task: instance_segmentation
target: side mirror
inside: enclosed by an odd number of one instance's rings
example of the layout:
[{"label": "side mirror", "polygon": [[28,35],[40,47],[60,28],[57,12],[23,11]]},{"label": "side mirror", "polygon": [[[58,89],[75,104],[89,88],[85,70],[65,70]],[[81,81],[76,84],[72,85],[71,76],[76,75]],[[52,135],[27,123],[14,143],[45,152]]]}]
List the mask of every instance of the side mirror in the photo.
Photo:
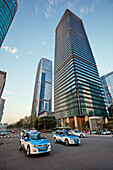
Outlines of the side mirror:
[{"label": "side mirror", "polygon": [[25,137],[25,140],[28,140],[28,137]]},{"label": "side mirror", "polygon": [[45,137],[46,139],[46,134]]}]

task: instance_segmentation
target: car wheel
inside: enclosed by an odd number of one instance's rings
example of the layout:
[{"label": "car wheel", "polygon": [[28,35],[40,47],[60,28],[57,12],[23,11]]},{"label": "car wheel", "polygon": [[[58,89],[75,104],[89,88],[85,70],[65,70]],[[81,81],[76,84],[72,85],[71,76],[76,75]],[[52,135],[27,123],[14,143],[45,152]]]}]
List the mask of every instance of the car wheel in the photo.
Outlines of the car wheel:
[{"label": "car wheel", "polygon": [[26,153],[29,158],[30,154],[30,147],[28,146],[27,148],[27,152]]},{"label": "car wheel", "polygon": [[19,144],[19,150],[21,151],[22,150],[21,141]]},{"label": "car wheel", "polygon": [[57,142],[56,139],[56,138],[53,139],[54,141],[55,144]]},{"label": "car wheel", "polygon": [[84,137],[82,133],[80,136],[82,139]]},{"label": "car wheel", "polygon": [[69,144],[69,142],[66,138],[65,143],[65,145],[68,146]]}]

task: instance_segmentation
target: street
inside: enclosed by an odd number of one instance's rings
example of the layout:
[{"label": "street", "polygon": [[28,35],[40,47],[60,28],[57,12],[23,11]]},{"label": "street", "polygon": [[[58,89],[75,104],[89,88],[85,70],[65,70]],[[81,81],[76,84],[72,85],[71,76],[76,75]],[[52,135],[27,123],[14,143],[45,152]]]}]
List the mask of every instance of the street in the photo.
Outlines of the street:
[{"label": "street", "polygon": [[80,146],[72,146],[74,145],[68,146],[63,145],[65,144],[53,143],[52,137],[52,134],[46,134],[48,140],[51,142],[52,146],[52,150],[50,154],[48,156],[47,154],[33,155],[31,157],[27,157],[25,152],[24,150],[20,151],[18,149],[19,142],[19,138],[17,134],[8,137],[4,137],[0,140],[4,143],[0,145],[0,170],[55,170],[76,170],[74,169],[81,170],[113,170],[113,139],[112,135],[104,136],[88,135],[87,138],[81,138],[81,142]]}]

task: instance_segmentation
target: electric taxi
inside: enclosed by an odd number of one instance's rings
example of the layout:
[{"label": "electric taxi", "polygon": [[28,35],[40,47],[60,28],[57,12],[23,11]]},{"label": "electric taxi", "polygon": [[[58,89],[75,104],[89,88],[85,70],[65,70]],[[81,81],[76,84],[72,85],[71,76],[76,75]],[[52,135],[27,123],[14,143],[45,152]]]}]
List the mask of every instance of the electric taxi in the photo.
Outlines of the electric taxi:
[{"label": "electric taxi", "polygon": [[35,131],[25,131],[23,132],[21,138],[20,136],[19,150],[20,150],[24,149],[26,152],[27,156],[30,156],[32,154],[36,154],[45,153],[47,152],[48,154],[51,150],[51,146],[50,142],[46,139],[46,137],[43,133],[39,132],[38,133],[35,129]]},{"label": "electric taxi", "polygon": [[53,141],[56,143],[57,142],[62,142],[66,144],[64,145],[74,144],[79,145],[80,144],[80,140],[79,137],[78,137],[71,132],[69,131],[62,131],[58,130],[54,133],[53,137]]}]

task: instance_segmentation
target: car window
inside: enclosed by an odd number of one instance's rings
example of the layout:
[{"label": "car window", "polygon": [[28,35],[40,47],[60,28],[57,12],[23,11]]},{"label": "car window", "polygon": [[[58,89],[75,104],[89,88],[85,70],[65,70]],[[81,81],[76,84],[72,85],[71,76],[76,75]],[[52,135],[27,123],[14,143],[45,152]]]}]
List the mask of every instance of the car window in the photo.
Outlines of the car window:
[{"label": "car window", "polygon": [[69,131],[65,131],[65,134],[68,136],[72,136],[73,134],[73,133]]},{"label": "car window", "polygon": [[27,134],[26,133],[22,133],[24,134],[21,136],[25,138]]},{"label": "car window", "polygon": [[32,140],[34,140],[45,139],[45,138],[44,134],[40,133],[31,133],[30,136]]},{"label": "car window", "polygon": [[64,136],[64,133],[63,132],[59,132],[61,133],[59,134]]},{"label": "car window", "polygon": [[29,141],[29,134],[27,132],[26,136],[28,139]]},{"label": "car window", "polygon": [[58,135],[60,134],[57,130],[55,134],[59,134]]}]

